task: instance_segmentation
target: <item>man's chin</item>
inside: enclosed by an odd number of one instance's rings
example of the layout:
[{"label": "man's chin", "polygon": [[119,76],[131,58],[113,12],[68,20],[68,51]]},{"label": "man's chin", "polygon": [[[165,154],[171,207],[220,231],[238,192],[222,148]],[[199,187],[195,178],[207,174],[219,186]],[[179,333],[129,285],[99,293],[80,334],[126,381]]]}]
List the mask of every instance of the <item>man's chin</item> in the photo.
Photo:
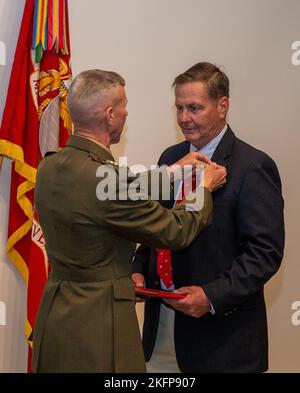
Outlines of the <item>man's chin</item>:
[{"label": "man's chin", "polygon": [[199,139],[191,132],[185,132],[183,133],[186,140],[187,141],[191,143],[195,142]]}]

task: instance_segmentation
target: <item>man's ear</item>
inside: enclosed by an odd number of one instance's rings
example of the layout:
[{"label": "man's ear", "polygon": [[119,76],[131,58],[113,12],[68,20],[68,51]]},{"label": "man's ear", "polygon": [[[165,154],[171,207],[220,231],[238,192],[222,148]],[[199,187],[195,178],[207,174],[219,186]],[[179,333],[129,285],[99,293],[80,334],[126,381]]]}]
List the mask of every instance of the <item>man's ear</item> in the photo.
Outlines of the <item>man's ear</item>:
[{"label": "man's ear", "polygon": [[112,122],[114,118],[113,108],[111,106],[109,107],[105,110],[105,118],[108,124],[111,125]]},{"label": "man's ear", "polygon": [[220,117],[220,118],[225,119],[229,108],[229,101],[228,97],[224,96],[220,98],[218,104],[218,110]]}]

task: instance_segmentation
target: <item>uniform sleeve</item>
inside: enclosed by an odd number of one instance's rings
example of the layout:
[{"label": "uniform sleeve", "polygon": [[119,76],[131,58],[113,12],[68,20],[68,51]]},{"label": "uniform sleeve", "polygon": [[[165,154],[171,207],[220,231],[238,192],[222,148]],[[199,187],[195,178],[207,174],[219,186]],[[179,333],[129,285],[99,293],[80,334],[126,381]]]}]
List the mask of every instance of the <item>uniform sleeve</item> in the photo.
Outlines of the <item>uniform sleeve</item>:
[{"label": "uniform sleeve", "polygon": [[159,202],[163,205],[170,205],[174,200],[174,188],[169,176],[168,169],[167,171],[168,166],[163,165],[149,171],[141,172],[137,177],[133,174],[132,179],[133,181],[137,180],[140,185],[143,192],[150,196],[152,200],[155,200]]},{"label": "uniform sleeve", "polygon": [[212,203],[211,195],[207,188],[203,188],[204,197],[202,209],[197,211],[188,211],[184,204],[173,209],[169,210],[161,206],[157,201],[153,201],[149,199],[135,201],[130,199],[124,200],[109,200],[104,211],[104,223],[111,232],[119,236],[134,242],[141,243],[147,246],[154,247],[176,249],[186,248],[204,228],[211,223]]}]

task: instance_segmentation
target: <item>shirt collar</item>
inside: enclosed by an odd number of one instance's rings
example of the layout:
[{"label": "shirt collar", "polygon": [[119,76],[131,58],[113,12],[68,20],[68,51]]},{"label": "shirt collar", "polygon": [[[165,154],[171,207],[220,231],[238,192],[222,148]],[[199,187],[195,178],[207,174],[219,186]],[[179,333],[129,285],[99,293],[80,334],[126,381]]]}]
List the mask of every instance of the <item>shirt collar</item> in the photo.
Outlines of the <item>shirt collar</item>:
[{"label": "shirt collar", "polygon": [[225,126],[219,134],[207,144],[204,146],[199,150],[193,145],[191,143],[190,148],[191,153],[193,151],[194,151],[198,152],[206,156],[207,156],[210,160],[219,143],[224,135],[226,131],[228,126],[227,127],[227,123]]}]

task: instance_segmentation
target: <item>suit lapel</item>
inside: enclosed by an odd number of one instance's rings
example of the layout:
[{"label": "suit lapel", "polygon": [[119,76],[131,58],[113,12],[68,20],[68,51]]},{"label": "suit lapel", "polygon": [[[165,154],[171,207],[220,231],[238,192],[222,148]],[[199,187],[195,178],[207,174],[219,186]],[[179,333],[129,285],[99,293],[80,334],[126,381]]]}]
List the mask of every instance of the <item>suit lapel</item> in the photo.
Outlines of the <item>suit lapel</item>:
[{"label": "suit lapel", "polygon": [[178,149],[175,153],[172,160],[174,162],[170,162],[169,165],[174,163],[181,159],[182,158],[190,152],[190,143],[186,141],[178,145]]},{"label": "suit lapel", "polygon": [[[226,165],[226,161],[231,154],[235,136],[229,125],[223,137],[217,147],[211,159],[213,161],[221,165]],[[171,162],[164,162],[164,164],[170,165],[182,158],[190,152],[190,143],[186,141],[178,145],[178,149],[174,153],[169,161]]]},{"label": "suit lapel", "polygon": [[219,143],[211,159],[213,161],[220,165],[226,166],[226,162],[232,151],[232,147],[234,142],[235,136],[230,127],[228,125],[228,127],[223,137]]}]

